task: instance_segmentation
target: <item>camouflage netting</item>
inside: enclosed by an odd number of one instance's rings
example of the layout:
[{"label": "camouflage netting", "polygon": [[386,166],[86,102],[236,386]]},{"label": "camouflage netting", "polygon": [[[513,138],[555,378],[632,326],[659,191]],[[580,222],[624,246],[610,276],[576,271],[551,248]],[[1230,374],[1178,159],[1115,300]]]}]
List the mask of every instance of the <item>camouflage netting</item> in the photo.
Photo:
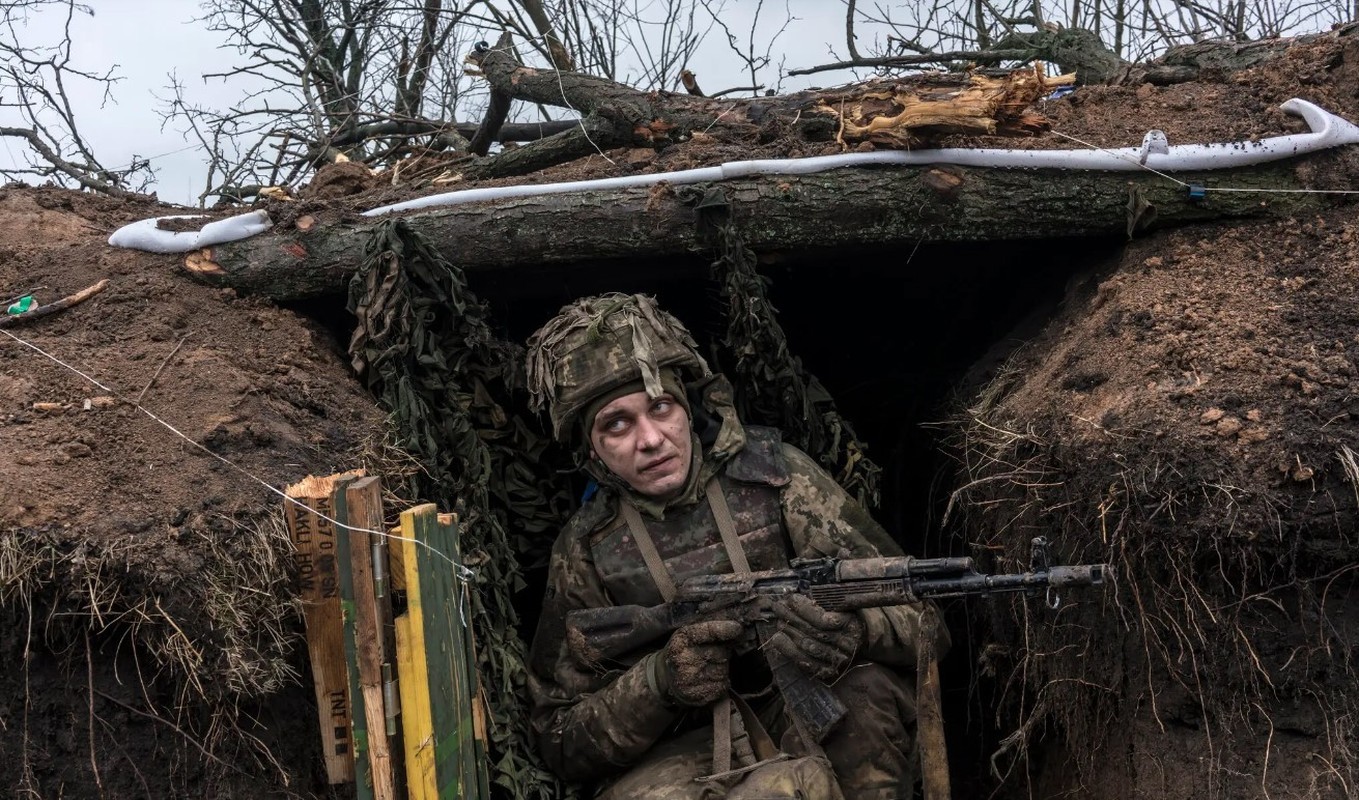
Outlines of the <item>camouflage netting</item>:
[{"label": "camouflage netting", "polygon": [[787,340],[767,293],[767,279],[756,272],[757,257],[744,243],[730,217],[731,208],[721,188],[680,187],[679,195],[698,210],[698,225],[715,249],[717,257],[712,266],[712,277],[719,285],[727,323],[724,343],[735,364],[728,374],[735,390],[738,409],[744,421],[780,428],[786,439],[810,455],[866,507],[873,508],[879,504],[881,469],[867,457],[849,422],[842,417],[828,391],[789,350]]},{"label": "camouflage netting", "polygon": [[486,324],[485,311],[468,289],[463,275],[399,220],[378,226],[365,252],[364,265],[350,284],[350,308],[360,320],[350,347],[356,369],[396,422],[396,446],[417,459],[424,469],[409,475],[405,496],[462,511],[461,547],[465,563],[474,570],[473,621],[478,650],[478,667],[489,708],[494,782],[514,798],[562,797],[554,777],[542,767],[532,746],[524,707],[525,645],[519,635],[513,596],[523,588],[520,561],[527,536],[543,540],[563,522],[571,509],[563,487],[552,484],[552,467],[564,462],[536,421],[518,413],[527,406],[521,394],[523,356],[519,348],[495,337]]}]

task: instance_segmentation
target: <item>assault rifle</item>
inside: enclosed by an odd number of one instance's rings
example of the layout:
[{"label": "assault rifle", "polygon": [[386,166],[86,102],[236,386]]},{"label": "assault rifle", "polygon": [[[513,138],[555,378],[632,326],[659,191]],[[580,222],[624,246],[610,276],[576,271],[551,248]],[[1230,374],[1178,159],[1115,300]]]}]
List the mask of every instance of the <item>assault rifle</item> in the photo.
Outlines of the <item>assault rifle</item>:
[{"label": "assault rifle", "polygon": [[[844,611],[902,605],[918,601],[1001,593],[1045,591],[1050,607],[1060,605],[1059,589],[1103,584],[1106,565],[1049,566],[1047,540],[1034,538],[1029,571],[1021,573],[986,574],[977,572],[971,557],[925,559],[906,557],[793,559],[788,569],[693,577],[680,584],[672,601],[649,607],[635,605],[576,610],[566,614],[567,639],[575,657],[588,665],[623,655],[672,633],[681,626],[712,619],[736,619],[754,628],[758,639],[749,646],[756,647],[777,631],[769,604],[792,594],[804,594],[828,611]],[[781,691],[787,708],[819,742],[846,711],[827,687],[765,649],[775,682]]]}]

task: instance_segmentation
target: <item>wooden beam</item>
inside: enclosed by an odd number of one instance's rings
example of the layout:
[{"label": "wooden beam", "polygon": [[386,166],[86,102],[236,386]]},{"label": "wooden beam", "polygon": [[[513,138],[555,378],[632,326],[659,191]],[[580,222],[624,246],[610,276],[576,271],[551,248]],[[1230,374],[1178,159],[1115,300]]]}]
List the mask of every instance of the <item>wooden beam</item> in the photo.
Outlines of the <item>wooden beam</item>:
[{"label": "wooden beam", "polygon": [[[803,176],[751,176],[719,182],[731,205],[731,219],[746,245],[758,253],[842,253],[847,249],[877,249],[888,255],[930,241],[994,241],[1126,235],[1132,206],[1155,212],[1137,214],[1138,231],[1216,220],[1292,216],[1333,206],[1338,200],[1318,194],[1214,193],[1212,187],[1307,189],[1298,166],[1305,162],[1315,175],[1343,175],[1344,160],[1328,154],[1242,169],[1178,175],[1179,179],[1211,187],[1204,199],[1191,198],[1185,188],[1153,174],[931,167],[850,168]],[[672,189],[652,187],[539,196],[434,209],[406,217],[407,223],[449,253],[464,270],[542,270],[614,259],[635,259],[704,254],[710,249],[696,225],[695,210]],[[316,227],[308,234],[284,229],[209,249],[221,273],[195,273],[198,280],[283,300],[342,293],[358,265],[372,226],[347,223]]]},{"label": "wooden beam", "polygon": [[400,751],[399,744],[388,731],[388,720],[393,718],[394,709],[388,709],[384,697],[384,667],[389,673],[392,665],[387,643],[387,629],[392,619],[390,596],[385,585],[378,587],[373,578],[386,572],[381,560],[386,547],[379,547],[375,558],[374,539],[382,543],[384,538],[370,536],[368,530],[383,530],[382,487],[379,477],[374,476],[361,479],[349,485],[344,492],[347,509],[349,556],[353,579],[352,612],[357,654],[357,683],[361,700],[355,699],[356,725],[358,706],[363,705],[365,721],[373,800],[397,800],[405,794],[400,788],[401,759],[393,756]]},{"label": "wooden beam", "polygon": [[476,662],[471,612],[471,592],[467,582],[458,577],[457,570],[462,563],[456,546],[460,540],[457,514],[439,514],[438,519],[443,541],[453,542],[456,564],[444,564],[442,570],[453,581],[452,588],[460,613],[461,624],[452,631],[454,685],[459,709],[458,730],[460,755],[461,797],[489,798],[489,772],[487,764],[487,743],[485,721]]},{"label": "wooden beam", "polygon": [[298,579],[319,718],[324,762],[329,784],[346,783],[354,781],[354,763],[350,732],[352,727],[344,654],[342,609],[340,599],[332,491],[336,482],[342,478],[363,476],[360,470],[324,477],[309,476],[302,481],[286,488],[285,493],[291,500],[285,503],[285,517],[295,551]]},{"label": "wooden beam", "polygon": [[468,651],[470,616],[466,588],[458,576],[459,564],[456,523],[448,516],[441,520],[434,506],[426,504],[401,514],[407,606],[399,630],[410,655],[410,664],[403,669],[420,685],[409,701],[424,704],[424,710],[407,706],[406,677],[402,678],[404,715],[412,722],[406,727],[409,781],[413,798],[418,791],[431,798],[487,798],[478,770],[485,770],[484,754],[477,751],[473,705],[475,690],[470,684],[475,668],[472,654]]},{"label": "wooden beam", "polygon": [[342,618],[342,631],[347,680],[347,695],[351,712],[351,736],[354,765],[355,797],[359,800],[373,800],[374,796],[369,755],[368,712],[362,701],[359,670],[357,666],[359,633],[356,628],[354,567],[351,556],[351,524],[347,506],[346,487],[356,479],[345,477],[335,481],[332,487],[332,501],[333,515],[336,520],[336,556]]},{"label": "wooden beam", "polygon": [[424,643],[410,613],[397,616],[394,620],[397,646],[398,683],[403,712],[401,716],[403,749],[409,800],[434,800],[437,796],[436,790],[427,674],[423,657]]}]

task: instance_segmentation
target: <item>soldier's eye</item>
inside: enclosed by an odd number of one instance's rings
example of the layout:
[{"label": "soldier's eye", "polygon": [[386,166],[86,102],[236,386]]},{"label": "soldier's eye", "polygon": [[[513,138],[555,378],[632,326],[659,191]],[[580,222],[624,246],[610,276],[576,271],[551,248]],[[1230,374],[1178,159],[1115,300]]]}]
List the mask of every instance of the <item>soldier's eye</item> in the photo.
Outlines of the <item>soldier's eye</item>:
[{"label": "soldier's eye", "polygon": [[669,414],[676,404],[670,398],[660,398],[652,405],[652,413],[658,416],[663,416]]}]

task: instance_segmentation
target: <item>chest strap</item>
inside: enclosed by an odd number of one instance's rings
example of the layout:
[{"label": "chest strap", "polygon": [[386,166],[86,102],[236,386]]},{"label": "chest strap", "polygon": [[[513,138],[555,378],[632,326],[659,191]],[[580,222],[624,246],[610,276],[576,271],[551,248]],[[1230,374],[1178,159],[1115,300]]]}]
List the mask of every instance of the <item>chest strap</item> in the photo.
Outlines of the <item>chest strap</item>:
[{"label": "chest strap", "polygon": [[714,479],[706,486],[706,495],[720,533],[723,545],[733,566],[733,574],[746,575],[751,572],[750,566],[736,530],[734,519],[718,480]]},{"label": "chest strap", "polygon": [[[713,777],[731,775],[733,740],[737,742],[739,748],[759,760],[772,757],[776,751],[769,736],[743,701],[736,710],[739,715],[734,719],[732,697],[727,695],[713,705]],[[670,602],[676,595],[677,587],[637,509],[624,500],[620,505],[625,520],[636,542],[648,571],[663,600]],[[719,481],[713,478],[706,486],[706,497],[716,522],[724,548],[732,565],[734,575],[748,575],[751,570],[732,515]]]},{"label": "chest strap", "polygon": [[675,582],[658,551],[638,510],[625,500],[619,502],[625,520],[641,553],[645,565],[663,600],[668,603],[673,600],[677,592]]}]

